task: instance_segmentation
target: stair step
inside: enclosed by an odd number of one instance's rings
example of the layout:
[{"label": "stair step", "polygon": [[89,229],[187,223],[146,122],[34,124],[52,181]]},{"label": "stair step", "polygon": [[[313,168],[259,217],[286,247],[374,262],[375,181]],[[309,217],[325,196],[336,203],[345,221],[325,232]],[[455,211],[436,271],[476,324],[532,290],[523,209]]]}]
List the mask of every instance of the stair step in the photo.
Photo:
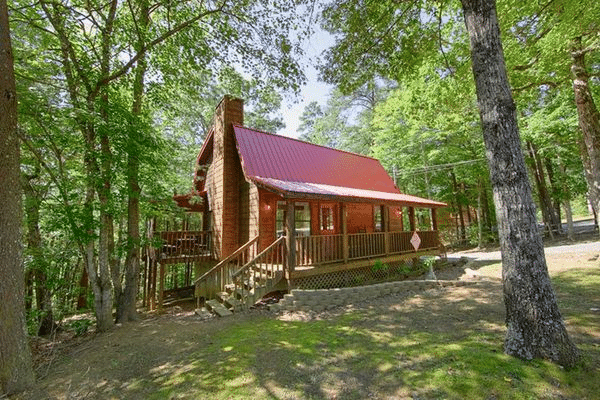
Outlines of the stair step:
[{"label": "stair step", "polygon": [[242,308],[243,304],[241,301],[230,294],[226,292],[219,292],[218,294],[217,292],[217,297],[222,304],[227,308],[232,311],[240,310]]},{"label": "stair step", "polygon": [[204,307],[200,308],[195,309],[195,314],[205,319],[209,318],[213,316],[213,314]]},{"label": "stair step", "polygon": [[212,299],[214,300],[209,300],[205,302],[205,304],[209,310],[213,312],[222,317],[232,315],[233,313],[217,300]]}]

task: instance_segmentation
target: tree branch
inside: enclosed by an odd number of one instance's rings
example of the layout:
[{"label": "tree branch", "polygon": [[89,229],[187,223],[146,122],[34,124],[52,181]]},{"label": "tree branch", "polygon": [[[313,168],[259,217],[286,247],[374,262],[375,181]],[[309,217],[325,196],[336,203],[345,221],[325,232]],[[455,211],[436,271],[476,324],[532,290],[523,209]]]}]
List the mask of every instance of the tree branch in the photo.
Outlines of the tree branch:
[{"label": "tree branch", "polygon": [[96,95],[102,87],[112,81],[117,79],[126,74],[139,59],[150,49],[159,44],[198,21],[210,15],[218,13],[223,11],[225,1],[220,6],[212,10],[207,11],[198,15],[195,17],[181,23],[170,30],[164,33],[152,41],[145,45],[124,65],[119,69],[115,71],[111,74],[99,80],[91,92]]},{"label": "tree branch", "polygon": [[531,60],[528,64],[520,65],[516,65],[511,68],[515,71],[523,71],[527,70],[535,65],[539,60],[537,56]]},{"label": "tree branch", "polygon": [[571,54],[573,58],[580,57],[585,55],[588,53],[600,50],[600,44],[596,43],[597,44],[592,45],[580,50],[572,51]]},{"label": "tree branch", "polygon": [[440,4],[438,18],[438,31],[439,49],[443,57],[446,68],[450,73],[452,75],[454,75],[454,70],[451,66],[448,60],[445,52],[443,48],[442,37],[442,12],[443,8],[442,4]]},{"label": "tree branch", "polygon": [[[74,102],[76,99],[76,90],[74,90],[74,81],[70,64],[72,63],[79,77],[88,91],[91,91],[91,85],[87,76],[79,64],[77,56],[69,39],[61,23],[48,8],[48,3],[43,0],[40,3],[48,19],[54,28],[56,34],[61,44],[61,50],[63,58],[63,62],[65,69],[65,73],[69,82],[70,90]],[[57,9],[57,12],[60,16],[60,13]]]},{"label": "tree branch", "polygon": [[559,86],[562,82],[547,81],[535,81],[520,87],[512,88],[512,93],[516,93],[535,87],[546,85],[552,88],[555,88]]}]

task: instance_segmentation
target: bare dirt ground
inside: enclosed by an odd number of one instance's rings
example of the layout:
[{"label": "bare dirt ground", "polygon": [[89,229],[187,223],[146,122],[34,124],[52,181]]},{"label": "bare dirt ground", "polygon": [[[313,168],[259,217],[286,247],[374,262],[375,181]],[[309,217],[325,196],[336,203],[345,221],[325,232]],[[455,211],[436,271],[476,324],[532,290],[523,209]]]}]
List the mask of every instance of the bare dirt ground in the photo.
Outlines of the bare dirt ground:
[{"label": "bare dirt ground", "polygon": [[[355,308],[376,308],[378,314],[403,312],[410,316],[410,322],[414,328],[426,327],[435,331],[471,327],[483,320],[488,321],[492,318],[495,329],[503,329],[504,313],[500,275],[499,259],[494,252],[463,251],[450,257],[470,257],[471,261],[467,265],[436,271],[437,279],[455,279],[480,281],[478,285],[383,297],[373,301],[357,303],[322,313],[295,313],[275,314],[263,309],[253,310],[237,314],[232,317],[203,320],[193,312],[193,304],[168,309],[164,314],[142,313],[139,321],[119,326],[110,332],[102,334],[88,333],[80,337],[58,336],[51,340],[38,341],[34,343],[38,378],[37,388],[19,397],[25,399],[69,399],[104,398],[98,393],[113,393],[133,378],[142,375],[161,374],[161,369],[182,354],[211,343],[211,335],[245,320],[260,317],[294,320],[304,320],[328,318]],[[600,242],[588,240],[588,244],[546,252],[549,270],[552,276],[571,268],[599,268]],[[576,342],[593,340],[600,344],[600,332],[575,332],[571,335]],[[469,313],[455,311],[451,305],[468,299],[475,305]],[[600,303],[588,306],[600,308]]]}]

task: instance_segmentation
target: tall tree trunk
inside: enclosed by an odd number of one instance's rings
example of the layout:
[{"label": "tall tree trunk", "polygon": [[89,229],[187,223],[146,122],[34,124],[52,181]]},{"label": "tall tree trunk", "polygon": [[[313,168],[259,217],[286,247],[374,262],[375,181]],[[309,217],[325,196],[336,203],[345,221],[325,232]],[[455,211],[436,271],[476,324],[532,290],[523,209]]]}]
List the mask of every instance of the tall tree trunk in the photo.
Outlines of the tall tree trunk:
[{"label": "tall tree trunk", "polygon": [[[563,201],[562,201],[567,221],[567,236],[570,241],[574,241],[574,230],[572,214],[571,201],[570,202],[571,196],[570,191],[567,184],[563,178],[562,183],[562,191]],[[566,172],[564,166],[560,158],[558,158],[558,166],[561,176],[566,177]]]},{"label": "tall tree trunk", "polygon": [[579,359],[579,353],[567,334],[549,277],[541,238],[537,229],[534,205],[521,147],[515,107],[507,76],[494,0],[461,0],[471,47],[472,65],[488,162],[496,207],[503,267],[503,285],[507,330],[504,346],[505,353],[525,359],[548,358],[564,366],[573,367]]},{"label": "tall tree trunk", "polygon": [[37,174],[30,176],[23,175],[21,180],[24,193],[26,218],[26,223],[27,253],[30,258],[30,268],[36,301],[37,310],[39,311],[38,330],[38,335],[45,335],[52,332],[54,325],[52,306],[51,292],[47,286],[47,276],[48,264],[45,259],[43,252],[43,247],[39,224],[40,216],[39,212],[42,201],[42,196],[36,189],[32,181],[37,178]]},{"label": "tall tree trunk", "polygon": [[482,210],[483,192],[485,189],[481,177],[478,181],[477,186],[478,190],[477,195],[477,213],[478,235],[478,247],[482,249],[484,244],[483,229],[484,223],[483,219]]},{"label": "tall tree trunk", "polygon": [[493,224],[494,226],[492,211],[491,206],[490,208],[491,202],[489,196],[488,197],[487,185],[483,183],[482,200],[482,210],[487,231],[491,233],[493,230]]},{"label": "tall tree trunk", "polygon": [[453,187],[453,192],[457,208],[460,224],[460,236],[459,240],[462,245],[466,242],[466,230],[463,211],[462,205],[459,196],[459,188],[457,182],[456,177],[453,170],[451,170],[450,173],[452,179]]},{"label": "tall tree trunk", "polygon": [[551,239],[554,239],[554,223],[552,203],[547,190],[545,176],[536,147],[534,146],[532,142],[528,141],[527,143],[527,147],[531,160],[530,166],[533,173],[538,191],[538,196],[544,222],[545,228],[546,228]]},{"label": "tall tree trunk", "polygon": [[89,285],[88,280],[88,275],[87,270],[84,266],[79,282],[77,291],[78,295],[77,294],[76,310],[80,310],[84,309],[88,307],[87,300],[87,294]]},{"label": "tall tree trunk", "polygon": [[544,165],[548,178],[550,186],[550,196],[554,212],[555,222],[558,235],[563,233],[562,224],[560,190],[557,180],[554,173],[554,168],[551,161],[549,157],[545,157],[543,165]]},{"label": "tall tree trunk", "polygon": [[[120,273],[115,255],[114,236],[114,228],[112,194],[112,160],[113,156],[109,136],[109,115],[107,110],[109,99],[108,88],[106,84],[99,87],[98,92],[90,94],[90,101],[94,106],[99,106],[99,112],[103,122],[98,131],[100,146],[100,179],[96,179],[97,186],[96,191],[99,201],[99,212],[100,218],[98,252],[98,277],[102,287],[101,299],[95,299],[96,307],[100,307],[99,313],[102,317],[97,320],[97,327],[99,331],[106,331],[113,327],[114,323],[112,316],[113,306],[113,295],[114,285],[120,288]],[[102,33],[103,38],[100,57],[100,72],[102,79],[110,76],[111,47],[114,23],[116,14],[117,0],[111,0],[105,28]],[[99,95],[99,104],[95,104],[98,99],[95,95]]]},{"label": "tall tree trunk", "polygon": [[571,70],[573,77],[573,85],[575,101],[578,113],[579,124],[582,134],[582,160],[585,171],[585,175],[588,186],[588,195],[593,208],[597,214],[600,210],[600,115],[594,101],[589,85],[589,75],[586,68],[585,61],[586,49],[582,49],[582,37],[574,38],[571,54],[572,60]]},{"label": "tall tree trunk", "polygon": [[6,0],[0,0],[0,148],[2,153],[0,160],[0,231],[0,396],[16,393],[26,389],[33,383],[33,374],[30,350],[27,339],[25,317],[24,290],[24,277],[21,247],[21,201],[20,178],[20,160],[19,143],[16,132],[17,126],[17,103],[12,48],[10,38],[8,12]]},{"label": "tall tree trunk", "polygon": [[[128,202],[127,227],[128,236],[127,241],[127,254],[125,266],[125,287],[120,300],[117,304],[117,322],[134,321],[137,317],[136,306],[139,282],[140,264],[140,233],[139,226],[140,222],[139,207],[140,190],[139,181],[139,154],[140,150],[138,145],[140,133],[138,129],[132,129],[129,134],[127,150],[127,168]],[[141,117],[143,105],[144,87],[144,80],[147,67],[145,54],[138,61],[135,72],[134,83],[132,113],[135,117]],[[136,51],[140,51],[145,45],[145,36],[149,21],[148,1],[140,0],[139,36],[136,45]]]}]

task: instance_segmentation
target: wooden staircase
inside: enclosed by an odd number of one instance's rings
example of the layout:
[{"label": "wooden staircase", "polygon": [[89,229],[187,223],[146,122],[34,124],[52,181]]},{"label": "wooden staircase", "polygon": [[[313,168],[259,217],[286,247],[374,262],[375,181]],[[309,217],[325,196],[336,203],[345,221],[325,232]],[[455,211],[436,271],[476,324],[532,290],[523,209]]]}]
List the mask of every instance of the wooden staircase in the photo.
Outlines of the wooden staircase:
[{"label": "wooden staircase", "polygon": [[195,294],[200,307],[200,300],[204,298],[204,309],[199,312],[209,312],[222,316],[232,315],[232,313],[250,307],[271,291],[284,278],[285,244],[283,236],[254,257],[257,238],[252,239],[195,281]]}]

